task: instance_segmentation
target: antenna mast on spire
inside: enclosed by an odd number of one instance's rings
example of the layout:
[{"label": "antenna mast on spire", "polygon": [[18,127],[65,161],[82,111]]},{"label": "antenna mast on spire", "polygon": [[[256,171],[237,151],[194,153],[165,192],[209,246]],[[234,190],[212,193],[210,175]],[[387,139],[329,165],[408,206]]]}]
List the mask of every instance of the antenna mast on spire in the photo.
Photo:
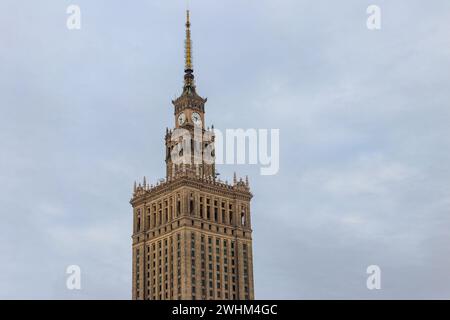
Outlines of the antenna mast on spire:
[{"label": "antenna mast on spire", "polygon": [[190,26],[191,26],[190,21],[190,11],[186,9],[186,28],[185,51],[185,69],[184,82],[184,86],[183,93],[191,94],[195,92],[195,88],[193,71],[192,56],[192,46]]},{"label": "antenna mast on spire", "polygon": [[193,71],[192,60],[192,45],[191,41],[190,22],[190,13],[188,9],[186,12],[186,30],[185,51],[185,71],[189,70]]}]

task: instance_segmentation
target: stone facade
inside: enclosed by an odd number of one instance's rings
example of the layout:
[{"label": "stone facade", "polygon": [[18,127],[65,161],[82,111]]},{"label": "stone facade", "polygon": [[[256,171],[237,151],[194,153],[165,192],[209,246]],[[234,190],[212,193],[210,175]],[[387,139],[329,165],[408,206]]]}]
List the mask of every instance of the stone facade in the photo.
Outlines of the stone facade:
[{"label": "stone facade", "polygon": [[208,144],[214,144],[214,132],[204,127],[206,99],[197,96],[191,60],[189,11],[186,26],[186,55],[185,82],[182,95],[174,102],[175,128],[166,131],[166,179],[162,179],[154,186],[148,185],[146,179],[138,185],[135,183],[131,204],[133,208],[132,263],[132,298],[146,300],[197,300],[214,299],[225,300],[240,299],[244,300],[254,299],[252,241],[250,203],[252,196],[247,178],[238,180],[235,175],[232,184],[224,182],[217,178],[214,164],[205,161],[174,164],[172,155],[183,148],[177,149],[178,140],[171,138],[173,131],[181,128],[191,133],[197,128],[203,135],[207,133],[213,138],[207,143],[199,143],[201,159]]}]

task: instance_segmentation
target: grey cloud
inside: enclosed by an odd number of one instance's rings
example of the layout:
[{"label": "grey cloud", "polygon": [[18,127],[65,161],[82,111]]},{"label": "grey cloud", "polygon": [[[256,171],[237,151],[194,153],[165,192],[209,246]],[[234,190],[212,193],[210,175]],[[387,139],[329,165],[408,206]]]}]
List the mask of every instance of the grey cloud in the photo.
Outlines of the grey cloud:
[{"label": "grey cloud", "polygon": [[[450,2],[442,0],[427,4],[422,1],[378,1],[382,9],[382,30],[370,33],[365,27],[367,1],[230,1],[222,3],[203,1],[191,2],[195,73],[199,93],[208,97],[207,120],[218,128],[280,128],[281,150],[279,175],[260,177],[258,168],[247,166],[220,166],[221,175],[231,177],[233,170],[249,175],[254,197],[253,208],[255,282],[256,298],[448,298],[450,294],[449,256],[450,197],[449,182],[450,119],[448,86],[450,65],[448,27]],[[0,128],[0,298],[128,299],[131,295],[131,211],[128,203],[133,181],[145,175],[153,182],[164,175],[164,128],[172,125],[171,99],[180,92],[183,66],[184,8],[179,4],[144,0],[126,6],[120,1],[77,1],[82,10],[83,23],[80,32],[69,32],[65,27],[65,2],[46,0],[38,2],[5,0],[0,5],[0,103],[1,107]],[[76,293],[65,289],[65,268],[71,264],[80,264],[83,274],[82,290]],[[377,263],[382,269],[382,291],[366,290],[366,267]]]}]

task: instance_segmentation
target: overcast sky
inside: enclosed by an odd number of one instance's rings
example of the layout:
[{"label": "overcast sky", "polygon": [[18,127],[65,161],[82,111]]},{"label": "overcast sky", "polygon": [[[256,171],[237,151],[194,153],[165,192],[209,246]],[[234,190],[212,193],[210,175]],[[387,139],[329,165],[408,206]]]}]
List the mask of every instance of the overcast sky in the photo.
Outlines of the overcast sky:
[{"label": "overcast sky", "polygon": [[[260,176],[258,166],[219,166],[222,176],[230,178],[233,171],[251,176],[255,293],[257,299],[366,298],[450,298],[450,4],[448,0],[347,1],[299,0],[237,0],[219,1],[191,0],[191,11],[194,63],[198,92],[207,98],[207,123],[219,128],[280,128],[280,172],[274,176]],[[185,1],[138,0],[127,3],[117,0],[1,0],[0,11],[0,298],[131,299],[131,195],[133,182],[145,175],[152,183],[165,175],[163,138],[166,127],[173,125],[172,99],[182,91]],[[382,7],[382,30],[371,31],[366,28],[366,8],[372,3]],[[66,266],[78,264],[82,271],[82,291],[66,290]],[[82,15],[82,30],[69,31],[66,26],[68,4],[79,4]],[[366,267],[373,264],[381,266],[382,290],[366,289]]]}]

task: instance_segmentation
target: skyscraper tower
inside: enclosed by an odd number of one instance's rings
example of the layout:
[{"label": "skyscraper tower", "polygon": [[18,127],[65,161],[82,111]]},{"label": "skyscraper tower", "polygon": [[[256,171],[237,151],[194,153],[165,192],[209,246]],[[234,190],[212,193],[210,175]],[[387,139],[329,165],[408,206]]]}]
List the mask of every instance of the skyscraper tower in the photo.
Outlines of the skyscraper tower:
[{"label": "skyscraper tower", "polygon": [[145,177],[139,185],[135,182],[131,203],[133,210],[132,261],[132,298],[153,300],[244,299],[254,299],[251,216],[250,215],[250,201],[252,197],[247,179],[237,179],[235,174],[232,185],[219,180],[216,175],[214,159],[214,130],[205,128],[205,104],[207,100],[198,95],[196,90],[192,60],[191,25],[187,10],[186,25],[184,84],[181,96],[172,101],[174,108],[174,128],[166,130],[165,140],[166,150],[166,178],[161,180],[155,185],[148,185]]}]

